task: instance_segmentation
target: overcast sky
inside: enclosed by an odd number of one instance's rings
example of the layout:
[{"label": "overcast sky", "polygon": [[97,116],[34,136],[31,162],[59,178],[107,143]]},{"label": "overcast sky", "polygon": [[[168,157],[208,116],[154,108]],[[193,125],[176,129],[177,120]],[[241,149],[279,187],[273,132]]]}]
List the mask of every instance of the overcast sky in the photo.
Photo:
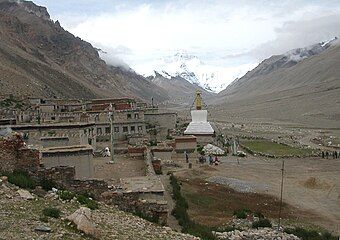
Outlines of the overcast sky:
[{"label": "overcast sky", "polygon": [[326,41],[336,36],[340,36],[340,0],[259,0],[215,1],[193,0],[165,1],[157,0],[151,1],[119,0],[33,0],[36,4],[46,6],[53,20],[58,20],[65,29],[109,53],[113,62],[121,59],[139,72],[149,63],[151,64],[155,59],[170,55],[179,50],[185,50],[197,56],[206,64],[228,69],[231,75],[223,81],[230,82],[236,76],[234,71],[247,70],[271,55],[283,53],[294,48],[307,46],[317,42]]}]

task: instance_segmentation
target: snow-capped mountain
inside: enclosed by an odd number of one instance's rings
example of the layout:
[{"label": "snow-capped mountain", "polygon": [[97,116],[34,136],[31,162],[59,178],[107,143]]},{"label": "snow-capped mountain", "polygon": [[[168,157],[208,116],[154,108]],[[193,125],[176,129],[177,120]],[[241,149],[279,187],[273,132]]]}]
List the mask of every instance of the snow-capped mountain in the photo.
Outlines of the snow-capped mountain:
[{"label": "snow-capped mountain", "polygon": [[304,48],[300,48],[294,49],[283,54],[287,61],[299,62],[312,56],[319,54],[325,50],[333,44],[338,41],[337,37],[336,37],[330,41],[318,43]]},{"label": "snow-capped mountain", "polygon": [[163,57],[153,64],[153,71],[157,72],[166,78],[170,79],[173,77],[180,77],[186,80],[191,83],[199,86],[210,92],[218,92],[226,87],[227,83],[223,83],[223,80],[220,75],[222,68],[214,66],[210,66],[201,61],[197,56],[190,54],[183,50],[178,52],[171,56]]}]

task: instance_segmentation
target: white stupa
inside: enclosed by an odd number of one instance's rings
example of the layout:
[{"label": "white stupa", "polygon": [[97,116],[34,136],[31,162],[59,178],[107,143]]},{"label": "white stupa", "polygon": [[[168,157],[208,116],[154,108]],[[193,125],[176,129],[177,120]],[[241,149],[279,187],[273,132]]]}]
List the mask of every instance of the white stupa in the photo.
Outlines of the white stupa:
[{"label": "white stupa", "polygon": [[191,111],[191,114],[192,120],[184,132],[185,135],[206,136],[213,136],[214,132],[213,128],[207,120],[207,116],[208,114],[207,110],[202,110],[202,103],[201,92],[197,91],[196,93],[195,104],[196,109]]}]

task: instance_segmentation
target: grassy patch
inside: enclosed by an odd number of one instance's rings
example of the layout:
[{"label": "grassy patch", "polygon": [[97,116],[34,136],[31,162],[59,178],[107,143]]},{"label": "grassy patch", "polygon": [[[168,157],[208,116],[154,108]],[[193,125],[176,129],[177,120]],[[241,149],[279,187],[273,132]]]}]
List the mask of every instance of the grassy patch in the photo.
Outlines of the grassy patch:
[{"label": "grassy patch", "polygon": [[310,149],[297,148],[286,145],[273,142],[266,140],[248,140],[250,141],[246,141],[242,142],[243,145],[251,150],[255,152],[259,152],[265,154],[280,156],[289,155],[307,155],[312,154],[312,150]]},{"label": "grassy patch", "polygon": [[74,195],[74,193],[67,190],[60,190],[58,193],[59,196],[61,200],[68,201],[72,200],[76,195],[75,193]]},{"label": "grassy patch", "polygon": [[36,186],[36,182],[26,173],[22,171],[14,171],[14,172],[4,174],[8,177],[8,181],[13,184],[25,189],[34,189]]},{"label": "grassy patch", "polygon": [[181,192],[181,188],[177,178],[172,175],[171,174],[170,179],[173,190],[173,197],[176,202],[175,208],[173,210],[172,214],[175,216],[179,223],[182,227],[182,232],[188,233],[195,236],[199,237],[205,240],[214,240],[217,238],[213,235],[212,230],[214,230],[210,227],[196,223],[195,221],[191,220],[187,212],[188,208],[188,204],[186,200],[182,195]]},{"label": "grassy patch", "polygon": [[301,228],[295,228],[293,229],[286,229],[285,232],[291,234],[295,234],[293,235],[297,236],[303,240],[338,240],[339,237],[338,236],[334,236],[330,233],[325,231],[326,232],[319,232],[315,230],[309,230]]},{"label": "grassy patch", "polygon": [[258,228],[262,227],[262,228],[266,227],[270,227],[268,228],[272,227],[272,226],[271,222],[267,219],[261,219],[255,222],[253,222],[252,227],[253,228]]},{"label": "grassy patch", "polygon": [[51,207],[46,207],[48,208],[44,208],[42,212],[44,216],[49,217],[55,218],[59,218],[60,216],[61,211],[59,209]]},{"label": "grassy patch", "polygon": [[94,200],[91,199],[87,196],[81,194],[77,196],[77,200],[80,204],[84,205],[92,210],[98,209],[99,208],[99,204]]}]

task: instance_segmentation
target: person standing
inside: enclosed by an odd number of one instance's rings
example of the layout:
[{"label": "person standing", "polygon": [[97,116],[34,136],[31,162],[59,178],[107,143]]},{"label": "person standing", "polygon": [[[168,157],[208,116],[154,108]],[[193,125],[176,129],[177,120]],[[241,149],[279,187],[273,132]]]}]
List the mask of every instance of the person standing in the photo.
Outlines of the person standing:
[{"label": "person standing", "polygon": [[212,155],[209,155],[209,164],[212,165],[213,163],[213,159]]},{"label": "person standing", "polygon": [[184,153],[186,161],[186,163],[189,163],[189,156],[186,150]]}]

